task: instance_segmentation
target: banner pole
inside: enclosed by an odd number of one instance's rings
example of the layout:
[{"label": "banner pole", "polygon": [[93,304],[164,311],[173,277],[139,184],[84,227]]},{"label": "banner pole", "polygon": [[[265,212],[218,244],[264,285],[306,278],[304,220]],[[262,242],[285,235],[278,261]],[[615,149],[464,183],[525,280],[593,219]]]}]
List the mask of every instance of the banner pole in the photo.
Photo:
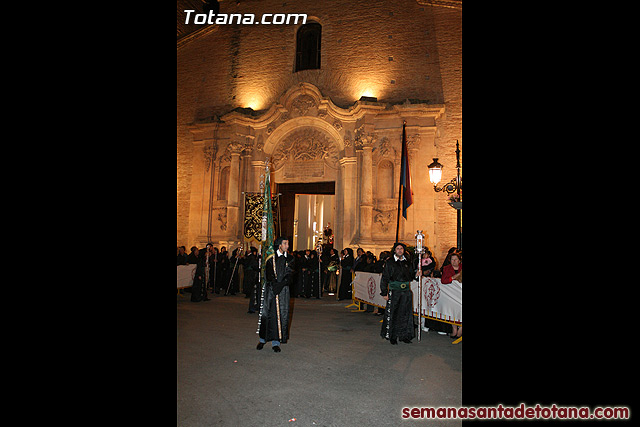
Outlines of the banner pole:
[{"label": "banner pole", "polygon": [[423,244],[424,235],[423,235],[421,230],[417,230],[417,233],[415,234],[416,240],[416,248],[415,250],[418,255],[418,316],[418,323],[417,338],[419,343],[421,340],[421,335],[422,321],[421,317],[422,311],[422,270],[421,255],[424,251]]},{"label": "banner pole", "polygon": [[399,230],[400,222],[401,210],[402,192],[403,188],[401,183],[399,189],[399,194],[397,212],[397,221],[396,228],[395,241],[398,242],[399,238]]},{"label": "banner pole", "polygon": [[320,260],[322,253],[322,238],[321,236],[318,240],[316,253],[317,251],[318,269],[318,299],[321,299],[322,295],[322,291],[321,270],[321,260]]}]

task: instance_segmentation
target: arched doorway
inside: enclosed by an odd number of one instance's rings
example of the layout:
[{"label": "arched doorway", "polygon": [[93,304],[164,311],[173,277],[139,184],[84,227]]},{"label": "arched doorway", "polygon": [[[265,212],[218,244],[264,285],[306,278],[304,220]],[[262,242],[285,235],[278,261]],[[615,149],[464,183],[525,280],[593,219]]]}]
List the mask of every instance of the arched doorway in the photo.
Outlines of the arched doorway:
[{"label": "arched doorway", "polygon": [[335,225],[334,219],[339,197],[339,158],[343,149],[340,145],[336,129],[322,120],[310,117],[302,117],[290,120],[276,130],[267,141],[265,145],[265,155],[271,158],[272,170],[272,181],[276,186],[275,191],[279,192],[281,234],[290,238],[290,247],[294,250],[313,248],[313,225],[315,221],[316,233],[321,230],[329,222]]}]

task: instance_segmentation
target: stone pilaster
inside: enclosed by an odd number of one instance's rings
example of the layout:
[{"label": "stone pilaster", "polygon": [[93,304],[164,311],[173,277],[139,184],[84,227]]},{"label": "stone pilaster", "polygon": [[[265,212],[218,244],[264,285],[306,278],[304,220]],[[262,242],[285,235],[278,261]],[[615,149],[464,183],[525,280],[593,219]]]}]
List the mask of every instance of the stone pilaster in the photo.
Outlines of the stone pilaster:
[{"label": "stone pilaster", "polygon": [[361,189],[360,212],[360,243],[372,243],[372,225],[373,203],[373,189],[372,185],[373,181],[372,152],[373,146],[376,140],[374,136],[370,135],[362,138],[362,174]]},{"label": "stone pilaster", "polygon": [[227,194],[227,222],[228,226],[227,230],[229,237],[237,237],[239,226],[238,222],[239,214],[239,197],[240,191],[239,187],[240,169],[240,154],[243,148],[242,144],[235,142],[230,142],[229,147],[231,158],[230,163],[228,191]]}]

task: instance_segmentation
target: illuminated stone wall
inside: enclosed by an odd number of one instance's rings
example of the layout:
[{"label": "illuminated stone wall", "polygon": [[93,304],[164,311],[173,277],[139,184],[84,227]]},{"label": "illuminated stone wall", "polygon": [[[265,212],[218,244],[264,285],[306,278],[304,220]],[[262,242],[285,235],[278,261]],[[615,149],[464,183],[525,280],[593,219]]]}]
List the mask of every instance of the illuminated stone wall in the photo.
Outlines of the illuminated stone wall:
[{"label": "illuminated stone wall", "polygon": [[[325,135],[335,148],[335,170],[327,166],[325,173],[335,178],[343,197],[336,207],[346,223],[341,225],[341,246],[360,246],[377,251],[387,247],[395,234],[394,199],[378,193],[377,174],[388,174],[390,167],[397,182],[402,119],[407,120],[415,203],[409,210],[409,219],[400,226],[403,240],[410,243],[416,228],[424,228],[428,245],[439,259],[456,242],[455,213],[442,193],[436,194],[428,183],[427,164],[436,156],[444,166],[443,183],[455,175],[455,139],[462,141],[461,128],[461,10],[420,4],[414,0],[394,2],[372,1],[221,2],[221,13],[304,13],[322,25],[321,69],[294,72],[297,25],[220,25],[206,35],[180,45],[177,52],[177,244],[186,246],[202,244],[208,230],[216,241],[234,242],[238,235],[229,222],[242,217],[240,191],[257,191],[260,162],[281,144],[305,129]],[[300,82],[311,84],[315,104],[302,114],[305,104]],[[362,103],[359,114],[354,113],[354,104],[362,95],[377,97],[379,108]],[[361,194],[362,180],[371,173],[372,194]],[[221,182],[234,184],[234,194],[226,195],[218,188]],[[261,114],[230,113],[236,107],[259,109]],[[213,116],[223,116],[224,123],[216,123]],[[395,181],[391,188],[397,193]]]}]

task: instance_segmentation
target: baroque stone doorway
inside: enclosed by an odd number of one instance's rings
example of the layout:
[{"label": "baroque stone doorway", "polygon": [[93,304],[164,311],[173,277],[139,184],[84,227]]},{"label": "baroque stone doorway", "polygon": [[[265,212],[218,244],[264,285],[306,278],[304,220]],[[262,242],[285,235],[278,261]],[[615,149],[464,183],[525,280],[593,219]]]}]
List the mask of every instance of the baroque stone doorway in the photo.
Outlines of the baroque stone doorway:
[{"label": "baroque stone doorway", "polygon": [[[448,232],[453,212],[442,197],[438,199],[429,185],[425,168],[417,167],[442,154],[438,152],[438,121],[444,112],[444,105],[409,101],[392,105],[385,103],[361,100],[347,108],[338,107],[312,84],[300,83],[292,87],[267,109],[259,112],[232,111],[219,118],[194,123],[188,127],[193,135],[193,164],[189,216],[189,240],[203,246],[208,241],[228,246],[242,239],[242,192],[257,192],[264,177],[265,161],[270,163],[272,192],[281,192],[282,233],[294,241],[295,194],[320,194],[318,183],[332,182],[334,212],[332,225],[335,248],[360,247],[379,253],[394,242],[403,124],[406,120],[407,142],[416,202],[400,225],[400,240],[407,242],[413,240],[416,228],[425,232],[427,246],[443,258],[454,239]],[[312,188],[290,193],[283,184],[308,184]]]}]

